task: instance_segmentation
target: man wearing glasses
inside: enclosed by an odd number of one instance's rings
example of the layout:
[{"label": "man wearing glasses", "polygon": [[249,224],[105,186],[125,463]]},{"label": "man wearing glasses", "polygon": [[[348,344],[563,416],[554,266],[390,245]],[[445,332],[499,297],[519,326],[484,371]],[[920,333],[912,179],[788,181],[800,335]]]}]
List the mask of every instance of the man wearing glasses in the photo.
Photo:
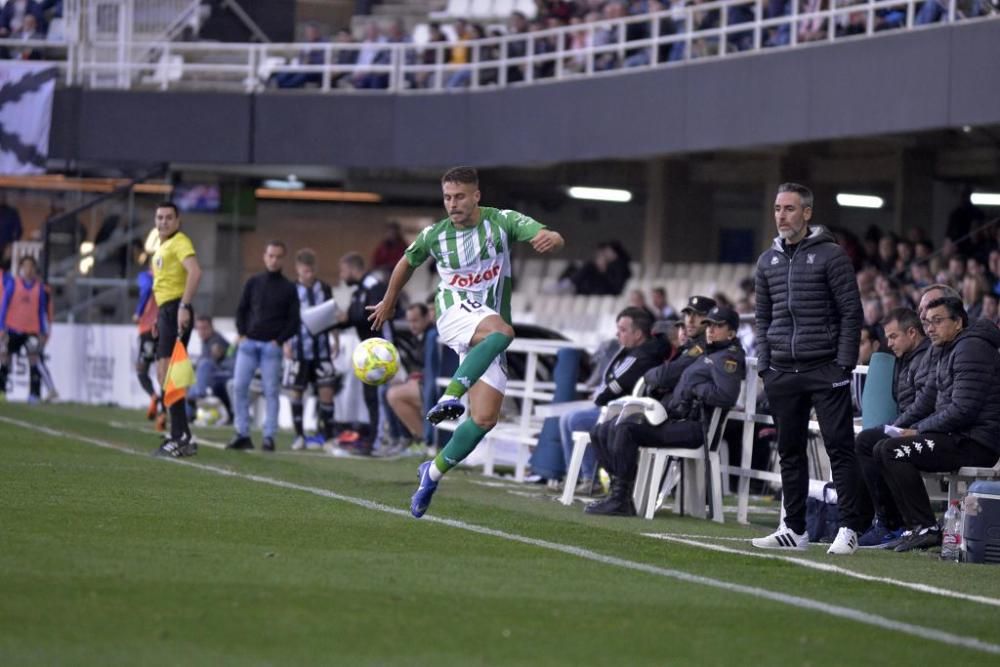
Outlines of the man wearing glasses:
[{"label": "man wearing glasses", "polygon": [[1000,329],[988,322],[977,322],[971,326],[961,300],[953,297],[941,297],[928,303],[922,319],[928,337],[939,352],[939,360],[929,382],[918,394],[914,402],[895,422],[896,429],[888,427],[886,432],[896,436],[879,442],[875,447],[874,453],[882,468],[885,480],[899,508],[908,533],[894,551],[901,552],[941,545],[942,537],[920,472],[950,472],[964,466],[991,467],[1000,459],[1000,354]]}]

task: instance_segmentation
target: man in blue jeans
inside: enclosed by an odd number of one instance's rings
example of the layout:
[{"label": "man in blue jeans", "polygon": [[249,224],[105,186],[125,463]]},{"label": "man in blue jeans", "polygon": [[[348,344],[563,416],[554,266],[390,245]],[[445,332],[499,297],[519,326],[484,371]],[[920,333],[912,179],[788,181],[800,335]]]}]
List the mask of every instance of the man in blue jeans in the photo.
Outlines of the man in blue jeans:
[{"label": "man in blue jeans", "polygon": [[287,251],[283,241],[268,241],[263,257],[266,270],[251,277],[244,287],[236,314],[237,340],[238,345],[234,376],[235,402],[235,436],[227,445],[227,449],[254,449],[249,434],[249,387],[255,371],[259,369],[266,405],[262,447],[263,451],[275,451],[274,438],[277,428],[283,344],[297,333],[300,324],[299,301],[295,285],[282,274],[282,263]]}]

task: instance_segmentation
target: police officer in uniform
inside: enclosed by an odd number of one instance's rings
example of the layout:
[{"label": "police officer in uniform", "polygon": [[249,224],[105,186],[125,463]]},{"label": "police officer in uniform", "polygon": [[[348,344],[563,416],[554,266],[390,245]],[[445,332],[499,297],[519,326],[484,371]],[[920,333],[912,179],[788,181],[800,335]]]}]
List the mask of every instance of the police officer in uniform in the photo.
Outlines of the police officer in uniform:
[{"label": "police officer in uniform", "polygon": [[[707,323],[704,318],[716,304],[712,298],[701,296],[691,296],[682,312],[684,323],[686,341],[669,360],[644,373],[643,377],[645,394],[663,401],[669,400],[670,395],[685,369],[704,353],[706,345],[705,334]],[[591,429],[591,444],[598,450],[602,447],[609,448],[611,441],[611,431],[615,425],[615,420],[609,420],[598,424]]]},{"label": "police officer in uniform", "polygon": [[635,516],[635,509],[631,498],[638,460],[639,446],[680,447],[696,448],[704,445],[705,431],[704,419],[712,407],[730,408],[736,403],[745,373],[745,353],[736,336],[739,325],[739,315],[728,307],[714,307],[705,318],[707,329],[703,352],[694,357],[684,370],[669,397],[662,400],[669,419],[658,425],[649,424],[643,415],[631,416],[610,431],[610,439],[605,439],[597,448],[599,461],[612,477],[611,493],[608,499],[587,506],[585,511],[590,514]]}]

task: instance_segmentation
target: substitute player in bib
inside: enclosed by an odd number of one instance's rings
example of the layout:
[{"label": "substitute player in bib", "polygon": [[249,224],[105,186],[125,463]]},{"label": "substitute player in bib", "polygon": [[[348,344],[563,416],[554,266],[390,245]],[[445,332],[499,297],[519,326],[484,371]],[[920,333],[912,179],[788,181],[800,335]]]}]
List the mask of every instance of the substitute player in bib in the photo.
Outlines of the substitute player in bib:
[{"label": "substitute player in bib", "polygon": [[[160,243],[152,258],[153,294],[159,310],[156,323],[156,354],[159,387],[164,387],[171,356],[176,341],[180,340],[185,347],[190,339],[194,321],[192,302],[201,277],[201,271],[191,239],[179,230],[181,222],[177,208],[172,202],[161,202],[155,210],[155,221]],[[198,451],[192,440],[188,424],[185,401],[179,400],[169,407],[170,438],[156,451],[154,455],[177,457],[194,455]]]},{"label": "substitute player in bib", "polygon": [[465,409],[460,399],[469,392],[470,417],[459,426],[448,444],[433,461],[424,462],[419,468],[420,484],[411,501],[411,513],[419,518],[426,512],[438,482],[445,473],[467,457],[497,422],[507,381],[504,353],[514,337],[510,314],[511,280],[511,244],[515,241],[528,241],[538,253],[547,253],[561,248],[564,243],[562,236],[520,212],[480,206],[478,174],[472,167],[455,167],[442,176],[443,201],[448,217],[422,231],[394,268],[384,300],[371,308],[372,330],[378,330],[395,311],[397,297],[415,269],[430,257],[435,259],[440,279],[435,302],[440,340],[458,353],[462,360],[442,398],[427,414],[426,419],[434,424],[461,416]]},{"label": "substitute player in bib", "polygon": [[49,333],[49,322],[48,295],[38,274],[38,265],[34,257],[26,254],[18,263],[18,276],[6,278],[3,287],[3,295],[0,304],[0,401],[5,396],[11,359],[24,347],[29,363],[29,403],[40,402],[41,376],[39,367],[41,354]]}]

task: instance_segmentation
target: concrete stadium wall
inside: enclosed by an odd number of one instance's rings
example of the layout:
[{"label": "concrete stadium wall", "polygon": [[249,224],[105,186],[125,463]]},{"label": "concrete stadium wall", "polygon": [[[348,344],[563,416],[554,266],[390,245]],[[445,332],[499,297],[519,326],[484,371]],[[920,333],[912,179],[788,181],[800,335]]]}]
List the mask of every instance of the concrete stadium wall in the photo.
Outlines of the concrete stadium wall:
[{"label": "concrete stadium wall", "polygon": [[606,158],[633,158],[1000,123],[1000,19],[908,31],[873,39],[860,39],[639,72],[497,91],[407,96],[270,93],[260,95],[62,90],[57,94],[51,156],[84,161],[303,164],[390,168],[437,167],[463,162],[482,166],[537,164]]}]

